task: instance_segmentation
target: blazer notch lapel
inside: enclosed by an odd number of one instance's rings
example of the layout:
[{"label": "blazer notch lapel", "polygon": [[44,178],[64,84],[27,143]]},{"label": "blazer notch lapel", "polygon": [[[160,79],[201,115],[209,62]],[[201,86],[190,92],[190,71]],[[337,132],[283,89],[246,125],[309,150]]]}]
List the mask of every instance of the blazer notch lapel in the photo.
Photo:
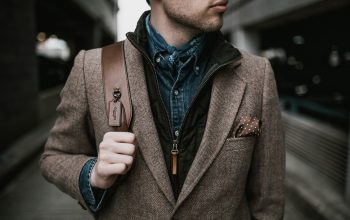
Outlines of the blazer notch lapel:
[{"label": "blazer notch lapel", "polygon": [[139,51],[127,39],[125,42],[125,47],[126,67],[128,75],[131,96],[134,114],[133,118],[132,129],[135,134],[137,141],[140,143],[139,148],[147,165],[158,185],[168,200],[173,205],[175,205],[175,199],[173,193],[162,150],[151,109],[149,96],[148,95],[147,86],[144,71],[142,57]]},{"label": "blazer notch lapel", "polygon": [[[203,137],[194,160],[191,166],[186,178],[175,207],[177,209],[190,193],[203,175],[210,166],[221,149],[234,121],[242,99],[246,86],[246,82],[240,78],[237,74],[239,67],[235,69],[231,68],[226,68],[222,70],[223,72],[217,74],[217,75],[213,82],[213,86],[207,121]],[[232,71],[236,72],[232,75]]]}]

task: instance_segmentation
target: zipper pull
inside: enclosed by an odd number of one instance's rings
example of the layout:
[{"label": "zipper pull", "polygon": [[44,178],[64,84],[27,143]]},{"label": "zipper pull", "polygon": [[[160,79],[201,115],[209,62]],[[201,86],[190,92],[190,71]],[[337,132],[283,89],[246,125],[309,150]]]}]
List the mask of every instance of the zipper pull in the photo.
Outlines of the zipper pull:
[{"label": "zipper pull", "polygon": [[172,171],[172,175],[177,175],[177,156],[179,151],[178,150],[178,142],[177,140],[173,140],[173,145],[171,153],[171,157]]},{"label": "zipper pull", "polygon": [[119,101],[121,97],[121,93],[119,88],[114,88],[113,94],[113,98],[109,103],[109,126],[121,126],[122,110],[122,103]]}]

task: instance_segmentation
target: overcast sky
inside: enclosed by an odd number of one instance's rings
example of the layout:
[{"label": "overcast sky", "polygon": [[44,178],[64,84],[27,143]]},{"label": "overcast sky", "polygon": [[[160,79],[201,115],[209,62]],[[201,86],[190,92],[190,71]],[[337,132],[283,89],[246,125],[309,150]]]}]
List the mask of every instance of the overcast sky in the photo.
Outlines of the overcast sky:
[{"label": "overcast sky", "polygon": [[130,31],[134,31],[137,22],[139,18],[144,11],[149,9],[149,7],[146,1],[147,0],[118,0],[119,10],[117,20],[118,36],[118,40],[122,40],[125,39],[125,34]]}]

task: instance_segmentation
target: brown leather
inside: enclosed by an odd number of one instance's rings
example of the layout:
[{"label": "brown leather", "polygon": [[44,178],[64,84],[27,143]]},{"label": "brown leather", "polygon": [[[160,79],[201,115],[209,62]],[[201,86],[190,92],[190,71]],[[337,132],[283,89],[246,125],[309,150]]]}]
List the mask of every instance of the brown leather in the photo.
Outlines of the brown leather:
[{"label": "brown leather", "polygon": [[[108,118],[109,124],[112,127],[117,131],[127,131],[130,126],[131,121],[132,117],[132,106],[129,89],[128,77],[125,65],[124,40],[104,47],[102,49],[102,70],[104,84],[105,98],[106,109]],[[116,99],[113,95],[116,91],[121,96]]]}]

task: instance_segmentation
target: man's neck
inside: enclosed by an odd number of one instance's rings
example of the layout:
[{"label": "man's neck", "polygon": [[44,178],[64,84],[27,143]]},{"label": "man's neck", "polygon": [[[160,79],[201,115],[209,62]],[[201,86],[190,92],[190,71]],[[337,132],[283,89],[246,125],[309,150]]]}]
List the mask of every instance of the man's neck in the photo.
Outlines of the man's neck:
[{"label": "man's neck", "polygon": [[151,13],[151,23],[154,28],[164,39],[169,45],[179,48],[180,47],[188,42],[201,32],[198,30],[192,29],[188,27],[178,23],[174,21],[167,16],[164,11],[160,10],[152,10]]}]

